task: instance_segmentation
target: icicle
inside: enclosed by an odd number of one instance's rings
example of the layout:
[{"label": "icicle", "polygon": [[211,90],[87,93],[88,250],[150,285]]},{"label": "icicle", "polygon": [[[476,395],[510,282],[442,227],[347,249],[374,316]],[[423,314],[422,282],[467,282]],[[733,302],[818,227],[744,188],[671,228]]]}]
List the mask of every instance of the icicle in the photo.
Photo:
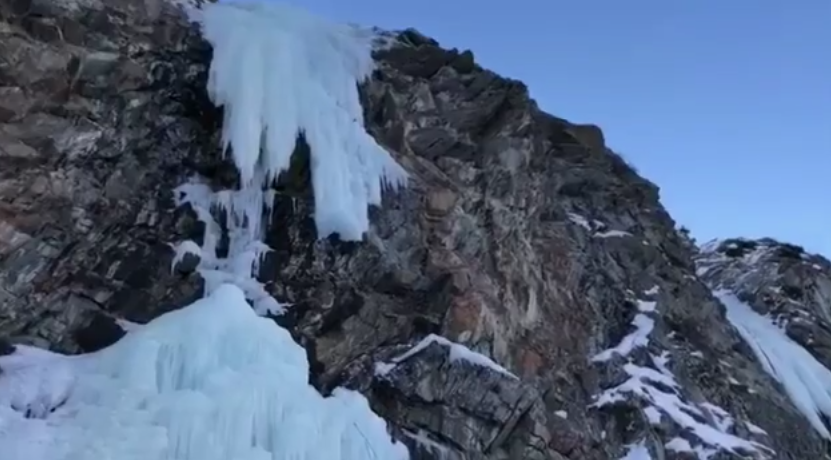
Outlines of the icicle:
[{"label": "icicle", "polygon": [[203,17],[203,33],[214,48],[214,59],[210,70],[209,94],[216,105],[225,107],[226,117],[223,133],[224,146],[231,149],[245,189],[265,187],[283,171],[288,169],[298,133],[303,133],[311,149],[311,168],[315,202],[315,220],[319,238],[338,232],[342,240],[360,240],[369,228],[368,205],[380,205],[382,189],[405,185],[407,173],[365,130],[357,84],[367,79],[374,67],[371,55],[371,35],[352,27],[332,24],[287,6],[274,4],[218,3],[206,8]]}]

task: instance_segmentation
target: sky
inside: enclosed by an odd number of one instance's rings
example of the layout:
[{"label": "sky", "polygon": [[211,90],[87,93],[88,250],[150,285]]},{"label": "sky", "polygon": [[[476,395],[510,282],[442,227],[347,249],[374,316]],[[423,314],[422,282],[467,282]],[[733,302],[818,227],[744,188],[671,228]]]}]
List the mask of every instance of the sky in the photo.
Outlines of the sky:
[{"label": "sky", "polygon": [[620,153],[644,176],[659,185],[663,204],[679,224],[688,227],[699,241],[730,237],[774,237],[831,257],[831,0],[585,0],[581,1],[525,0],[498,1],[448,0],[391,1],[371,0],[289,0],[295,4],[333,19],[392,29],[413,27],[438,40],[442,46],[473,50],[478,63],[505,76],[524,81],[543,110],[575,122],[598,124],[604,131],[609,147]]}]

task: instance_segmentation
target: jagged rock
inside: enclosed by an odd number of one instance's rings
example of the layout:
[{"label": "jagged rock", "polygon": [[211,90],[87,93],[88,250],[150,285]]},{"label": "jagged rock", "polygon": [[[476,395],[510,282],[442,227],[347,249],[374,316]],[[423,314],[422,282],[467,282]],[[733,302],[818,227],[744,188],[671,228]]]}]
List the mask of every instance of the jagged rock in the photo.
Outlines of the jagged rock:
[{"label": "jagged rock", "polygon": [[[615,404],[596,406],[598,396],[631,380],[632,365],[674,378],[675,384],[652,382],[655,391],[673,395],[697,423],[718,428],[721,409],[735,420],[729,434],[759,442],[776,452],[773,459],[828,459],[828,448],[747,352],[708,288],[695,276],[692,245],[659,203],[659,190],[607,147],[599,127],[573,124],[540,111],[521,82],[505,79],[475,64],[472,52],[442,49],[435,41],[412,30],[398,34],[395,46],[376,53],[380,68],[362,91],[368,129],[413,174],[410,186],[372,211],[373,229],[363,245],[316,239],[310,216],[311,197],[302,153],[281,183],[268,241],[273,249],[260,273],[278,299],[292,304],[289,316],[279,318],[309,350],[315,385],[325,391],[340,383],[361,389],[420,458],[497,459],[621,459],[629,444],[644,443],[657,459],[689,458],[667,446],[702,441],[670,415],[657,411],[649,398],[618,390]],[[31,337],[65,353],[100,348],[119,336],[111,317],[142,323],[201,294],[196,273],[171,273],[172,241],[200,239],[201,230],[191,211],[173,207],[173,188],[195,172],[221,184],[232,184],[236,176],[219,154],[219,113],[203,91],[210,50],[174,5],[141,0],[0,2],[0,231],[0,337]],[[373,366],[430,333],[440,334],[492,358],[517,375],[519,380],[450,361],[442,347],[429,347],[381,379]],[[831,290],[829,278],[806,285],[802,253],[788,247],[775,252],[784,265],[782,294],[767,308],[787,314],[785,298],[804,302],[817,318],[827,314]],[[627,338],[639,313],[654,323],[647,341],[626,356],[596,363],[590,358]],[[809,323],[807,329],[817,355],[828,361],[830,339]],[[761,296],[767,273],[747,295]],[[747,422],[763,427],[768,436],[747,431]],[[639,311],[642,300],[652,302],[649,310]],[[828,273],[828,262],[815,261]]]},{"label": "jagged rock", "polygon": [[801,247],[767,238],[755,240],[737,238],[712,242],[705,245],[697,256],[700,277],[711,286],[730,289],[760,313],[770,315],[785,329],[789,336],[806,349],[827,367],[831,368],[831,263],[821,256],[809,254]]}]

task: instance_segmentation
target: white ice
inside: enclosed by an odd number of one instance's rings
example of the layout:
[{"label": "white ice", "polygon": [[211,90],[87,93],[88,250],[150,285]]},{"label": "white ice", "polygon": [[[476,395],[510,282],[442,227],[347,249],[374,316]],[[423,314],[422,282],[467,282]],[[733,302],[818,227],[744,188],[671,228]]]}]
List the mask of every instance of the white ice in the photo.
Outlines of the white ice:
[{"label": "white ice", "polygon": [[734,326],[753,352],[765,371],[780,383],[796,407],[807,419],[817,432],[827,439],[831,439],[831,435],[820,415],[831,417],[831,371],[818,361],[804,348],[789,337],[768,318],[759,314],[729,291],[721,290],[713,293],[725,305],[728,320]]},{"label": "white ice", "polygon": [[407,172],[366,132],[357,85],[367,79],[375,67],[371,54],[374,33],[354,26],[332,23],[290,6],[274,2],[215,3],[205,7],[199,16],[204,37],[212,46],[214,52],[209,74],[208,94],[217,106],[224,106],[223,143],[226,150],[230,149],[241,177],[242,187],[258,190],[267,185],[288,169],[298,134],[303,135],[311,150],[311,171],[315,205],[314,215],[319,238],[338,233],[342,240],[361,240],[369,228],[368,205],[380,205],[382,189],[388,186],[397,187],[406,184]]},{"label": "white ice", "polygon": [[7,460],[327,460],[406,460],[409,454],[404,446],[390,439],[385,422],[376,416],[360,394],[340,388],[326,399],[307,383],[308,365],[305,351],[293,341],[289,333],[269,320],[260,317],[247,305],[242,290],[228,284],[218,287],[209,297],[160,317],[134,331],[109,348],[93,354],[69,357],[21,346],[14,354],[0,357],[0,458]]},{"label": "white ice", "polygon": [[631,444],[627,446],[627,450],[625,456],[619,460],[652,460],[652,457],[646,445],[642,440],[641,442]]}]

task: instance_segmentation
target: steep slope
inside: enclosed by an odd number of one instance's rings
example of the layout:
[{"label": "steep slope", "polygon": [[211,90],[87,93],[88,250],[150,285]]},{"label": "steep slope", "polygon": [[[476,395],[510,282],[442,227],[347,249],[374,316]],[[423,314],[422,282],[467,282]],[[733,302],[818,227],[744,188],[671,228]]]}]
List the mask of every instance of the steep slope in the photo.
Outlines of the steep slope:
[{"label": "steep slope", "polygon": [[[409,186],[371,213],[372,228],[364,243],[317,239],[308,174],[308,146],[298,146],[291,171],[281,178],[267,242],[273,249],[259,274],[276,300],[293,305],[278,321],[291,328],[312,359],[311,380],[324,393],[341,384],[360,390],[420,459],[637,459],[768,457],[782,459],[827,458],[825,443],[748,351],[717,301],[695,275],[692,247],[659,203],[657,187],[639,176],[606,146],[599,128],[571,123],[539,111],[523,85],[477,66],[471,53],[448,50],[413,31],[391,34],[374,55],[380,67],[361,91],[368,131],[391,152],[412,177]],[[195,172],[225,187],[236,182],[236,171],[220,158],[219,113],[204,93],[211,50],[173,5],[130,0],[73,3],[40,0],[1,5],[0,53],[7,61],[0,66],[0,203],[0,336],[68,352],[97,350],[120,339],[128,322],[143,323],[198,296],[201,282],[190,257],[170,268],[174,255],[168,243],[185,239],[199,241],[203,230],[191,208],[174,206],[173,189]],[[434,340],[402,358],[412,346],[434,333],[489,357],[515,376],[460,359],[445,340]]]},{"label": "steep slope", "polygon": [[714,288],[730,290],[761,313],[775,318],[776,322],[787,330],[788,335],[805,347],[827,365],[831,365],[831,339],[828,328],[831,323],[831,262],[821,256],[809,253],[798,246],[769,239],[751,240],[738,238],[713,241],[702,246],[700,254],[696,256],[699,277]]},{"label": "steep slope", "polygon": [[823,257],[805,252],[801,247],[768,239],[755,240],[729,239],[706,243],[697,257],[698,275],[715,290],[727,308],[727,317],[739,330],[748,345],[765,370],[779,382],[791,399],[819,433],[831,440],[826,421],[831,415],[831,371],[829,371],[831,335],[829,309],[831,305],[831,263]]}]

